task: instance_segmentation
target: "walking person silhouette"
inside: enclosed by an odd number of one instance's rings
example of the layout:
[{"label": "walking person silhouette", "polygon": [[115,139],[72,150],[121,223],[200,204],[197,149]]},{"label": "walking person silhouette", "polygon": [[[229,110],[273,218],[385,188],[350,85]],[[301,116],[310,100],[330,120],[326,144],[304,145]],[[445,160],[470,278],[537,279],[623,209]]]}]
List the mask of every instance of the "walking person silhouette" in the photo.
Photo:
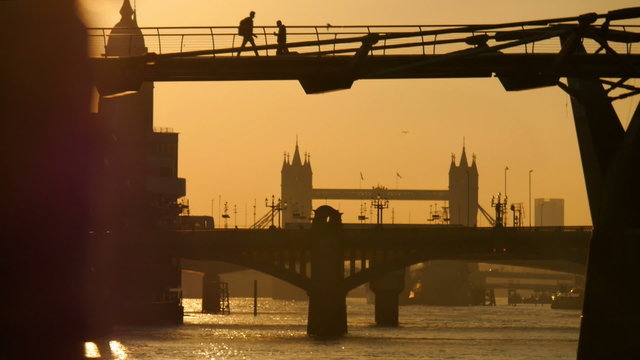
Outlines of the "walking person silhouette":
[{"label": "walking person silhouette", "polygon": [[251,11],[248,17],[244,18],[240,23],[238,29],[238,34],[243,37],[243,41],[237,56],[239,56],[244,49],[247,42],[250,42],[253,47],[254,52],[256,56],[259,56],[254,39],[253,38],[258,36],[253,33],[253,19],[255,16],[255,11]]},{"label": "walking person silhouette", "polygon": [[288,54],[289,52],[287,45],[287,30],[285,25],[279,20],[276,23],[278,27],[278,32],[273,34],[277,36],[277,40],[278,46],[276,51],[276,55],[281,55]]}]

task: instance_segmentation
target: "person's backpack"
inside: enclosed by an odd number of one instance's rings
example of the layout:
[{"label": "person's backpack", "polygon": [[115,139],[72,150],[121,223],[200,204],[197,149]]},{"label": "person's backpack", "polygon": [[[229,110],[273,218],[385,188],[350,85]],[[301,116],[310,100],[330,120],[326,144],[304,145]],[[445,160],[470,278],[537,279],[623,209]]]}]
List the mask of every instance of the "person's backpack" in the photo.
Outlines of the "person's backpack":
[{"label": "person's backpack", "polygon": [[238,34],[242,36],[250,35],[251,34],[246,34],[250,31],[249,29],[250,23],[249,25],[250,18],[248,17],[240,21],[240,23],[238,27]]}]

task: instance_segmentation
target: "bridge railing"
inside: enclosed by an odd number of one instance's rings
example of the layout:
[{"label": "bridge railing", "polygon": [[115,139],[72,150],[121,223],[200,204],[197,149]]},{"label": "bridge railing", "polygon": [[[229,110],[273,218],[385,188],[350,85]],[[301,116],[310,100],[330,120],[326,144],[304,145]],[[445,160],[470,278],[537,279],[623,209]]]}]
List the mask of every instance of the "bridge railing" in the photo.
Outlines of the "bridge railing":
[{"label": "bridge railing", "polygon": [[[289,50],[302,54],[320,56],[352,55],[360,48],[363,37],[370,34],[380,35],[380,39],[371,49],[370,54],[375,56],[394,55],[438,55],[466,49],[481,44],[485,40],[489,46],[516,40],[529,36],[535,36],[537,30],[552,30],[555,26],[528,26],[500,27],[492,30],[490,25],[375,25],[333,26],[328,24],[324,26],[287,26]],[[207,56],[234,56],[244,40],[237,33],[237,26],[215,26],[213,27],[145,27],[138,29],[119,29],[117,34],[110,34],[111,28],[88,28],[89,56],[94,57],[107,57],[107,45],[111,39],[121,38],[124,43],[133,43],[142,37],[148,52],[159,54],[174,54],[198,52],[209,52]],[[546,38],[542,36],[539,40],[520,44],[500,50],[506,53],[557,53],[560,49],[560,42],[557,37]],[[261,56],[275,56],[277,43],[275,33],[279,30],[274,26],[256,26],[254,29],[256,45],[267,47],[259,52]],[[632,32],[629,42],[617,42],[609,44],[615,51],[622,54],[640,53],[640,45],[637,38],[640,25],[611,26],[610,31]],[[594,40],[585,39],[584,44],[588,52],[593,52],[600,47]],[[244,51],[242,56],[252,56],[253,52],[250,48]]]}]

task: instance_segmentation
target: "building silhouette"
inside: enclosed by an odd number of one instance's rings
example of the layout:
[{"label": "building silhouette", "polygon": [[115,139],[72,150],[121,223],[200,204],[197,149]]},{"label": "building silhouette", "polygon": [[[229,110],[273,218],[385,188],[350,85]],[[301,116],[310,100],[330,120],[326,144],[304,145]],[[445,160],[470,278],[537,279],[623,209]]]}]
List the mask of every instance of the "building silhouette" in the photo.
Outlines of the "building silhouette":
[{"label": "building silhouette", "polygon": [[[110,97],[100,97],[97,114],[92,114],[92,118],[99,126],[100,139],[103,143],[102,166],[95,194],[97,206],[94,227],[97,233],[107,233],[114,237],[109,246],[127,249],[131,246],[158,241],[154,234],[160,231],[178,227],[178,216],[183,208],[177,200],[185,195],[185,179],[178,177],[178,134],[166,128],[154,131],[153,122],[154,87],[152,82],[144,82],[138,91]],[[108,307],[113,310],[112,321],[117,324],[182,323],[182,310],[178,293],[172,290],[180,288],[180,269],[178,261],[160,250],[163,246],[146,245],[149,249],[143,253],[132,250],[113,251],[103,270],[108,281],[104,285],[110,295]],[[145,55],[147,51],[142,33],[137,24],[135,14],[128,0],[124,0],[120,12],[121,18],[108,35],[105,52],[106,57],[124,57]]]},{"label": "building silhouette", "polygon": [[535,214],[535,226],[564,226],[564,199],[554,198],[534,198]]}]

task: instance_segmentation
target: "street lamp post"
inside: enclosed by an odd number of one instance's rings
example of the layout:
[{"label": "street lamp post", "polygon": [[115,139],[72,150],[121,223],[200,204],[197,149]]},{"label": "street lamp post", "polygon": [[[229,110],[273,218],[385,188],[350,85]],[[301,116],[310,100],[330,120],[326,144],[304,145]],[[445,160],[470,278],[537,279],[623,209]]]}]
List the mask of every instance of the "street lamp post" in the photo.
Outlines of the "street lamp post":
[{"label": "street lamp post", "polygon": [[228,227],[228,220],[230,217],[230,215],[228,213],[228,202],[225,202],[224,205],[224,212],[221,216],[224,220],[224,228],[227,229]]},{"label": "street lamp post", "polygon": [[533,215],[533,214],[531,211],[531,191],[532,181],[532,177],[533,169],[529,170],[529,227],[531,227],[531,219]]},{"label": "street lamp post", "polygon": [[509,167],[507,166],[505,166],[504,173],[504,193],[505,199],[507,196],[507,172],[509,169]]},{"label": "street lamp post", "polygon": [[[509,166],[505,166],[504,173],[504,194],[505,208],[506,210],[508,196],[507,195],[507,171],[509,170]],[[508,220],[507,219],[508,215],[506,211],[505,211],[503,215],[504,215],[504,223],[506,227],[506,225]]]},{"label": "street lamp post", "polygon": [[276,204],[275,196],[273,195],[272,194],[271,204],[269,204],[269,202],[268,198],[265,198],[265,206],[270,208],[271,210],[271,224],[270,228],[272,229],[276,227],[274,223],[275,219],[275,213],[277,210],[278,214],[278,228],[281,228],[281,212],[285,209],[287,204],[286,203],[282,203],[281,199],[278,199]]},{"label": "street lamp post", "polygon": [[375,199],[374,198],[371,202],[371,207],[376,209],[376,213],[377,225],[381,225],[383,221],[383,210],[389,206],[389,202],[388,200],[383,198],[378,194]]}]

